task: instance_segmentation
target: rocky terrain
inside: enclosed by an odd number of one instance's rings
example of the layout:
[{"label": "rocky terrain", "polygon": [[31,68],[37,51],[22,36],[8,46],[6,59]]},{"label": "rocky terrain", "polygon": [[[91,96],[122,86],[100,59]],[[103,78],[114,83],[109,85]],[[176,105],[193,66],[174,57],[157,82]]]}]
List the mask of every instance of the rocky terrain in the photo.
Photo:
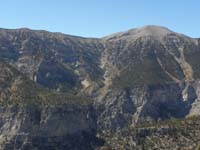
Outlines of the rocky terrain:
[{"label": "rocky terrain", "polygon": [[[118,33],[98,39],[99,38],[86,38],[44,31],[31,30],[26,28],[13,30],[5,29],[0,29],[0,97],[1,104],[0,115],[0,145],[1,149],[84,149],[197,149],[199,144],[199,138],[196,134],[200,132],[198,117],[200,111],[200,40],[192,38],[182,34],[174,32],[164,27],[154,26],[147,26],[140,28]],[[166,120],[170,125],[162,125]]]}]

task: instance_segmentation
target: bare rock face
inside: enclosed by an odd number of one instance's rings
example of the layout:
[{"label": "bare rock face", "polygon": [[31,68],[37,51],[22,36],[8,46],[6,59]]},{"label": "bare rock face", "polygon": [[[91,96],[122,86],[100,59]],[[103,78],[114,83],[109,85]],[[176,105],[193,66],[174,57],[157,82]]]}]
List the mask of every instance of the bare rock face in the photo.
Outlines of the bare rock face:
[{"label": "bare rock face", "polygon": [[[200,114],[200,59],[200,40],[189,37],[179,33],[174,32],[164,27],[154,26],[147,26],[140,28],[118,33],[99,39],[86,38],[43,31],[36,31],[28,29],[22,29],[12,30],[0,29],[0,56],[1,64],[0,73],[0,96],[1,100],[0,135],[0,145],[5,149],[80,149],[79,144],[84,149],[93,149],[104,143],[99,137],[108,141],[107,134],[112,140],[119,136],[125,130],[131,130],[148,122],[163,121],[174,118],[185,118]],[[127,135],[126,140],[130,142],[127,138],[131,136],[135,136],[135,131],[132,135]],[[132,145],[137,145],[137,141],[132,141]],[[144,137],[138,136],[139,140]],[[156,135],[161,133],[156,131]]]},{"label": "bare rock face", "polygon": [[[92,106],[92,104],[87,97],[80,96],[76,96],[72,94],[59,94],[54,91],[52,91],[38,85],[26,77],[14,68],[4,62],[0,62],[1,69],[0,76],[1,81],[0,90],[1,94],[0,99],[0,144],[0,149],[23,149],[21,150],[31,149],[92,149],[92,146],[102,142],[96,137],[96,120],[95,111]],[[81,148],[78,146],[81,145]]]},{"label": "bare rock face", "polygon": [[[58,107],[45,106],[45,108],[39,109],[35,106],[33,106],[30,108],[20,108],[22,109],[15,108],[15,111],[6,109],[5,111],[1,112],[2,125],[1,130],[1,148],[4,149],[58,149],[56,148],[64,149],[92,149],[92,145],[97,145],[100,140],[96,136],[96,126],[95,119],[91,115],[93,112],[90,107],[81,107],[70,105],[65,105]],[[5,116],[6,113],[11,115]],[[83,146],[80,148],[79,145]]]}]

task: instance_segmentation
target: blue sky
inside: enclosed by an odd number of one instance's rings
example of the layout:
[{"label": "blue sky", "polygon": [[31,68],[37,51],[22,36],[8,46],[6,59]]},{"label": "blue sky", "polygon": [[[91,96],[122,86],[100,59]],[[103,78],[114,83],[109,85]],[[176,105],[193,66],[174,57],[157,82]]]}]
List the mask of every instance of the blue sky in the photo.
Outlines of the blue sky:
[{"label": "blue sky", "polygon": [[158,25],[165,26],[177,32],[180,32],[188,35],[192,37],[200,37],[200,0],[2,0],[0,7],[0,28],[19,28],[26,27],[34,29],[42,29],[57,32],[61,32],[69,34],[90,37],[101,37],[113,33],[147,25]]}]

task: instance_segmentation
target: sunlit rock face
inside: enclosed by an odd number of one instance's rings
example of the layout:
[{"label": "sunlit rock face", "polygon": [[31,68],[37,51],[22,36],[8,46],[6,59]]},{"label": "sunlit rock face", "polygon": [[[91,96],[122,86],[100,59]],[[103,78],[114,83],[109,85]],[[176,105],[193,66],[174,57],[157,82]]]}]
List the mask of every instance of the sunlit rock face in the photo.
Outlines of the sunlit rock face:
[{"label": "sunlit rock face", "polygon": [[154,26],[147,26],[140,28],[118,33],[101,38],[86,38],[44,31],[36,31],[28,29],[22,29],[12,30],[0,29],[0,93],[1,107],[0,111],[1,115],[0,120],[0,146],[4,149],[79,149],[80,144],[82,149],[94,149],[101,146],[106,143],[106,135],[114,135],[122,132],[123,130],[137,127],[147,122],[162,121],[174,118],[183,118],[200,115],[200,64],[200,40],[189,37],[172,31],[164,27]]}]

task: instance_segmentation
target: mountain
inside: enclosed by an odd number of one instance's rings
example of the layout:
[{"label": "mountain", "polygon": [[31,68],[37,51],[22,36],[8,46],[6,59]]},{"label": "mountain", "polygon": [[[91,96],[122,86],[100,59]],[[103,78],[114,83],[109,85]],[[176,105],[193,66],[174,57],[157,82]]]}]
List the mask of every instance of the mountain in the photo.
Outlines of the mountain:
[{"label": "mountain", "polygon": [[[200,45],[200,39],[195,39],[179,33],[174,32],[164,27],[151,25],[114,34],[101,38],[87,38],[50,32],[41,30],[33,30],[25,28],[12,30],[8,29],[0,29],[0,53],[1,71],[0,75],[1,89],[1,104],[2,108],[0,136],[1,140],[0,146],[4,149],[12,149],[16,147],[22,149],[81,149],[76,145],[82,145],[82,149],[103,149],[107,146],[112,149],[116,138],[121,139],[120,136],[124,136],[124,140],[131,142],[127,138],[136,136],[135,129],[142,128],[144,124],[150,124],[154,122],[162,122],[169,120],[170,124],[174,124],[173,119],[185,119],[200,115]],[[137,140],[144,140],[144,136],[137,136],[136,140],[133,138],[131,146],[142,150],[141,142]],[[160,132],[156,131],[151,134],[145,134],[145,138],[156,135],[158,139],[162,140]],[[197,145],[189,149],[198,148],[199,142],[192,142]],[[146,126],[144,131],[149,133],[149,126]],[[177,140],[178,148],[182,148],[179,140]],[[199,132],[198,125],[195,128],[195,132]],[[170,140],[174,138],[166,132]],[[190,128],[191,124],[186,124],[186,128]],[[176,130],[175,134],[181,132],[181,130]],[[194,125],[199,123],[194,119]],[[118,141],[119,143],[123,146],[123,141]],[[123,132],[129,131],[129,135]]]}]

